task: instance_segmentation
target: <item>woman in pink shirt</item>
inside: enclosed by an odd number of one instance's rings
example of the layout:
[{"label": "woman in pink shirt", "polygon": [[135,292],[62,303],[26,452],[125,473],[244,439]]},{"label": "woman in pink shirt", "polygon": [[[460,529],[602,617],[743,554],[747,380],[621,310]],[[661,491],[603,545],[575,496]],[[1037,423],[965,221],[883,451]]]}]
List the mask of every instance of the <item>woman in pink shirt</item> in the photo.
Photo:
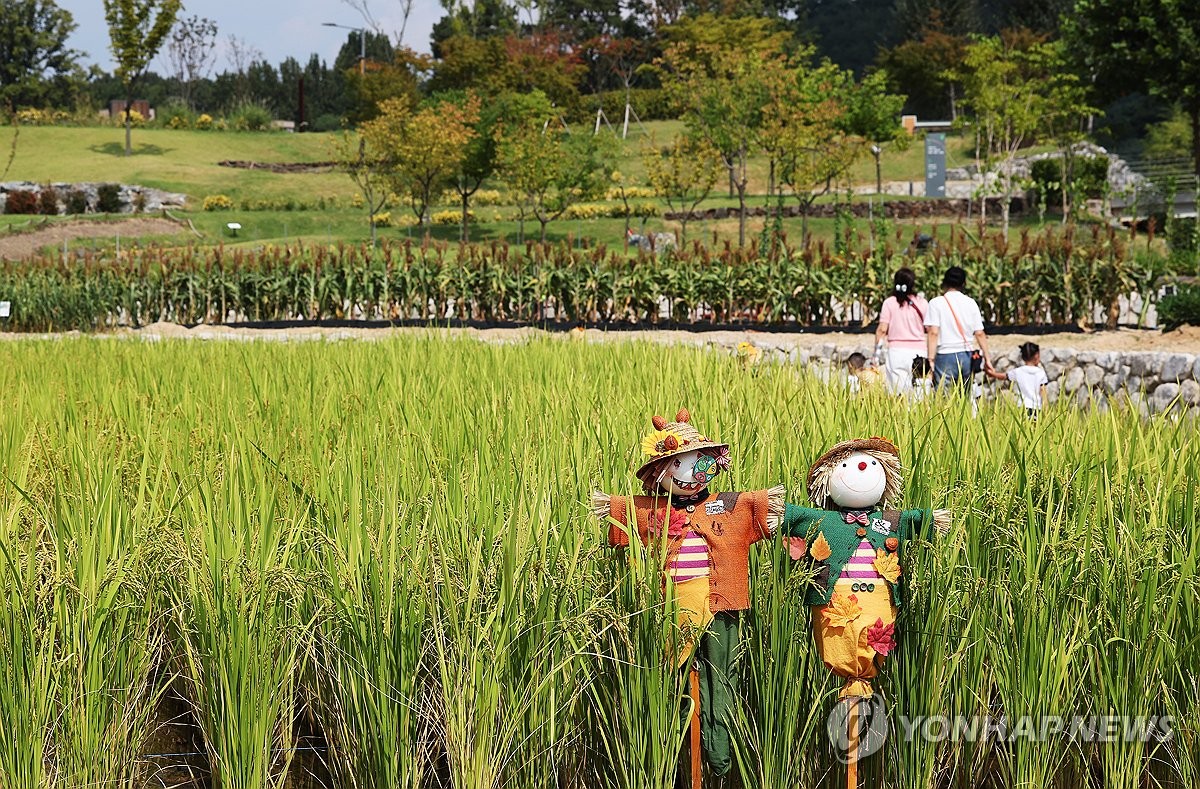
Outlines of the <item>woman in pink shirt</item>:
[{"label": "woman in pink shirt", "polygon": [[897,393],[908,391],[912,386],[912,367],[914,359],[924,354],[926,343],[924,321],[928,306],[927,301],[916,293],[915,273],[910,268],[901,268],[895,272],[893,295],[887,298],[882,307],[876,332],[876,357],[883,353],[886,342],[886,380],[889,391]]}]

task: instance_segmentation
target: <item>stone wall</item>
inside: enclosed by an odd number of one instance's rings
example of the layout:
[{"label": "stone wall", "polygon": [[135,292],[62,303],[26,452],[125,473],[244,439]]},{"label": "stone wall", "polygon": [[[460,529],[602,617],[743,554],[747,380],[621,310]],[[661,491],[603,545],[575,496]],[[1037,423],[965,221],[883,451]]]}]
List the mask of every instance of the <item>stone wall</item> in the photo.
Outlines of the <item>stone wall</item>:
[{"label": "stone wall", "polygon": [[[1145,414],[1188,409],[1200,416],[1200,357],[1189,353],[1134,351],[1080,351],[1067,347],[1041,347],[1041,361],[1049,379],[1048,394],[1051,401],[1068,398],[1078,405],[1103,410],[1113,405],[1130,406]],[[824,343],[808,348],[798,348],[784,341],[773,342],[769,336],[758,336],[754,341],[766,360],[788,361],[805,366],[827,367],[831,364],[839,365],[854,352],[860,352],[869,358],[873,352],[873,339],[866,336],[857,344]],[[994,357],[993,362],[1001,373],[1021,364],[1018,350],[1014,349]],[[990,381],[984,382],[984,397],[1001,396],[1010,385]]]},{"label": "stone wall", "polygon": [[[143,210],[150,212],[156,212],[163,209],[186,208],[187,195],[136,185],[122,185],[119,190],[119,195],[122,206],[122,213],[133,213],[141,198]],[[89,213],[96,212],[100,183],[91,182],[69,183],[56,182],[51,185],[58,194],[60,214],[66,209],[65,201],[70,191],[79,190],[85,197]],[[4,212],[8,192],[13,191],[29,191],[40,195],[43,185],[35,182],[20,181],[0,183],[0,213]]]}]

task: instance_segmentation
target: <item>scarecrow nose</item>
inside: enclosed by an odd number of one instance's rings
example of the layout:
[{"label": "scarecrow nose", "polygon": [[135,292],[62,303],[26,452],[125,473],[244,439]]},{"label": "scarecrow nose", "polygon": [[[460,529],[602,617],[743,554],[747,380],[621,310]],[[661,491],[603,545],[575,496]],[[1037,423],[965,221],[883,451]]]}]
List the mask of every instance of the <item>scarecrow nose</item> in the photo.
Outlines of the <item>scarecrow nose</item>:
[{"label": "scarecrow nose", "polygon": [[860,461],[858,465],[858,467],[860,471],[864,471],[867,469],[868,465],[865,461]]}]

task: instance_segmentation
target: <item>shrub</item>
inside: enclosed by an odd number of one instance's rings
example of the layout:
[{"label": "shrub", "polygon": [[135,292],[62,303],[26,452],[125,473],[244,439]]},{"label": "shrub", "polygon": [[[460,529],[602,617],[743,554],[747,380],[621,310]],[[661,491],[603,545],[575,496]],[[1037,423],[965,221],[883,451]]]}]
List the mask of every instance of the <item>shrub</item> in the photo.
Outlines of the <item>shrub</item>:
[{"label": "shrub", "polygon": [[[141,127],[145,125],[146,118],[135,109],[130,111],[130,123],[132,127]],[[119,127],[123,127],[125,123],[125,112],[121,112],[112,116],[112,120],[113,124]]]},{"label": "shrub", "polygon": [[121,197],[119,184],[105,183],[98,186],[96,210],[101,213],[121,213],[124,208],[124,203]]},{"label": "shrub", "polygon": [[1172,218],[1167,225],[1166,241],[1169,248],[1173,253],[1195,254],[1200,252],[1200,225],[1196,218]]},{"label": "shrub", "polygon": [[391,227],[391,212],[381,212],[374,215],[374,222],[377,227]]},{"label": "shrub", "polygon": [[43,186],[39,195],[39,212],[44,215],[51,215],[55,216],[59,214],[59,196],[57,190],[50,184]]},{"label": "shrub", "polygon": [[360,193],[356,193],[351,196],[350,203],[352,208],[359,209],[363,208],[365,205],[365,201],[363,197]]},{"label": "shrub", "polygon": [[208,195],[204,198],[202,206],[203,210],[208,212],[232,210],[234,206],[232,199],[223,194]]},{"label": "shrub", "polygon": [[[430,219],[431,223],[436,225],[451,226],[461,224],[462,216],[461,210],[437,211],[431,214]],[[469,211],[468,214],[468,222],[474,222],[474,213]]]},{"label": "shrub", "polygon": [[[637,186],[627,186],[624,188],[625,198],[630,200],[639,199],[645,200],[657,198],[657,193],[652,188]],[[605,199],[611,201],[618,201],[622,199],[621,190],[617,188],[613,188],[608,190],[605,195]]]},{"label": "shrub", "polygon": [[27,108],[17,111],[15,116],[16,122],[21,125],[49,125],[53,123],[53,116],[50,111],[33,108]]},{"label": "shrub", "polygon": [[165,128],[174,129],[188,129],[192,127],[196,116],[186,105],[179,103],[172,103],[162,106],[157,113],[157,119]]},{"label": "shrub", "polygon": [[267,109],[258,104],[248,103],[238,108],[232,115],[231,120],[234,129],[238,131],[265,131],[271,129],[272,115]]},{"label": "shrub", "polygon": [[67,194],[65,200],[65,206],[67,214],[77,215],[84,214],[88,211],[88,199],[85,192],[79,189],[71,189]]},{"label": "shrub", "polygon": [[214,126],[214,120],[212,116],[206,113],[202,113],[195,119],[194,128],[198,130],[211,130]]},{"label": "shrub", "polygon": [[342,127],[342,122],[339,116],[332,114],[324,114],[319,116],[308,125],[308,131],[323,132],[339,131]]},{"label": "shrub", "polygon": [[135,194],[133,204],[133,211],[140,214],[145,212],[147,204],[147,198],[144,190],[138,190]]},{"label": "shrub", "polygon": [[[568,206],[564,214],[565,219],[582,219],[587,220],[601,218],[610,216],[612,212],[612,208],[606,204],[586,203],[578,203]],[[617,206],[620,210],[623,207]]]},{"label": "shrub", "polygon": [[1156,305],[1160,323],[1165,327],[1171,329],[1185,324],[1192,325],[1200,325],[1200,285],[1181,285],[1174,294],[1162,297]]},{"label": "shrub", "polygon": [[24,215],[37,214],[39,210],[38,194],[31,190],[15,190],[8,192],[5,207],[5,214]]}]

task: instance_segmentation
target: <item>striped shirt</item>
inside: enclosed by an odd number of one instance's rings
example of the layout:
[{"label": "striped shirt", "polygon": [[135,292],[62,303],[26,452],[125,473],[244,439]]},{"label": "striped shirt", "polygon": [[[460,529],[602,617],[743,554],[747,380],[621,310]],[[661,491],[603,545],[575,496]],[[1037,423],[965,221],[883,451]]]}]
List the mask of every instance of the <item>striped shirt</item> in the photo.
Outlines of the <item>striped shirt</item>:
[{"label": "striped shirt", "polygon": [[689,529],[685,534],[677,555],[670,561],[668,569],[669,575],[673,582],[680,583],[709,575],[709,549],[703,537],[693,530]]},{"label": "striped shirt", "polygon": [[855,553],[848,561],[838,579],[869,580],[883,580],[876,570],[874,564],[876,557],[876,552],[870,541],[864,539],[860,543]]}]

